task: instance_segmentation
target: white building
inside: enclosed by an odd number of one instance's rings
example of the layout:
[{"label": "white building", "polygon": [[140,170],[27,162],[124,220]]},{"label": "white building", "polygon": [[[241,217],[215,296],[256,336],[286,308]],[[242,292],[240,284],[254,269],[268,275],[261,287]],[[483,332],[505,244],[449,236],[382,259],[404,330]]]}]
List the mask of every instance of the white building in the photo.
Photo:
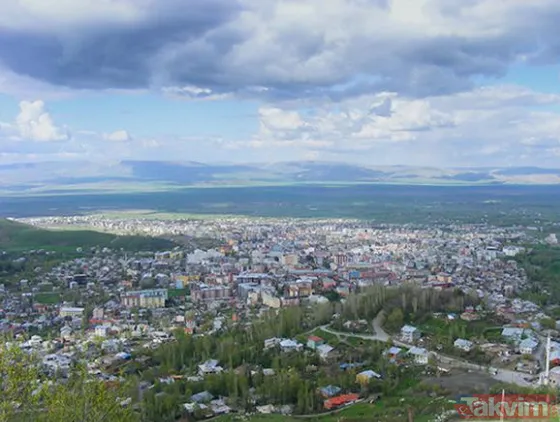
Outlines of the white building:
[{"label": "white building", "polygon": [[531,338],[527,338],[522,341],[519,345],[519,352],[522,354],[532,355],[536,351],[539,344],[536,340]]},{"label": "white building", "polygon": [[84,308],[78,307],[61,307],[59,311],[59,316],[62,317],[71,317],[80,318],[82,317],[84,312]]},{"label": "white building", "polygon": [[413,348],[409,349],[408,354],[412,356],[415,363],[417,364],[424,365],[428,364],[429,360],[429,353],[426,349],[417,347],[411,347]]},{"label": "white building", "polygon": [[298,351],[303,349],[303,344],[300,343],[294,340],[288,339],[284,339],[279,343],[281,350],[285,352],[294,351]]},{"label": "white building", "polygon": [[222,372],[223,368],[220,366],[218,361],[214,359],[207,361],[200,365],[199,366],[199,373],[201,376],[209,374],[213,374]]},{"label": "white building", "polygon": [[473,343],[471,341],[464,339],[458,338],[460,339],[456,339],[454,343],[454,347],[461,350],[465,352],[467,352],[471,351],[473,347]]},{"label": "white building", "polygon": [[401,328],[401,337],[403,341],[404,342],[408,343],[412,343],[420,338],[420,331],[415,327],[408,325],[406,325]]},{"label": "white building", "polygon": [[335,348],[327,344],[323,344],[316,347],[316,350],[319,355],[321,359],[327,359],[329,355],[334,349]]},{"label": "white building", "polygon": [[108,325],[98,325],[97,327],[96,325],[94,332],[95,332],[95,336],[104,337],[105,337],[109,334],[110,328]]}]

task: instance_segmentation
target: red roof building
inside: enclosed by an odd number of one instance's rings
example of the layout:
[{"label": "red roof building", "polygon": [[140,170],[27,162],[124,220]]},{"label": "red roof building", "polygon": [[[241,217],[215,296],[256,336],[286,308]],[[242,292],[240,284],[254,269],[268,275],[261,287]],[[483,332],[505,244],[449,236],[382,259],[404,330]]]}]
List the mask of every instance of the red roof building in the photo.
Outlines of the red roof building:
[{"label": "red roof building", "polygon": [[324,408],[329,410],[335,408],[349,404],[354,402],[359,399],[359,394],[344,394],[328,399],[324,401]]}]

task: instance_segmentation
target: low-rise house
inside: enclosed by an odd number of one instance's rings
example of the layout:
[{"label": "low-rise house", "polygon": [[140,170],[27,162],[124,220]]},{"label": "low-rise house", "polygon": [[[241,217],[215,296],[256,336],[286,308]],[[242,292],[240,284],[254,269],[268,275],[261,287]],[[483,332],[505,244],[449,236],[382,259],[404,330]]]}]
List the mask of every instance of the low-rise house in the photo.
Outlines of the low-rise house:
[{"label": "low-rise house", "polygon": [[103,337],[107,337],[110,331],[110,326],[106,325],[99,325],[95,327],[94,332],[96,336]]},{"label": "low-rise house", "polygon": [[358,394],[346,394],[344,395],[336,396],[325,400],[323,405],[325,409],[333,409],[353,403],[360,399]]},{"label": "low-rise house", "polygon": [[408,343],[412,343],[419,339],[421,335],[419,330],[415,327],[408,325],[404,325],[401,329],[401,337],[403,341],[404,342]]},{"label": "low-rise house", "polygon": [[80,318],[82,317],[84,312],[84,308],[80,307],[61,307],[59,311],[59,316],[62,317],[71,317]]},{"label": "low-rise house", "polygon": [[323,339],[317,336],[310,336],[309,338],[308,336],[307,347],[309,348],[313,350],[314,350],[319,346],[324,344],[325,342]]},{"label": "low-rise house", "polygon": [[339,366],[340,369],[344,371],[353,369],[361,367],[363,367],[365,363],[359,362],[356,363],[341,363]]},{"label": "low-rise house", "polygon": [[256,409],[257,413],[264,414],[270,414],[274,413],[276,409],[274,405],[268,404],[269,405],[257,406]]},{"label": "low-rise house", "polygon": [[298,351],[299,351],[303,348],[302,344],[294,340],[290,339],[285,339],[279,342],[280,347],[283,352]]},{"label": "low-rise house", "polygon": [[192,403],[187,403],[183,404],[183,407],[185,411],[189,413],[193,413],[198,409],[204,411],[208,409],[208,408],[209,407],[202,403],[190,402]]},{"label": "low-rise house", "polygon": [[323,398],[329,398],[335,396],[341,392],[341,388],[337,386],[329,385],[321,388],[320,387],[319,392]]},{"label": "low-rise house", "polygon": [[279,338],[271,338],[269,339],[265,339],[264,342],[264,349],[270,349],[275,347],[280,344],[280,342],[283,340]]},{"label": "low-rise house", "polygon": [[535,339],[529,338],[525,338],[527,339],[522,340],[519,345],[519,351],[521,354],[532,355],[537,350],[539,343]]},{"label": "low-rise house", "polygon": [[458,338],[460,339],[456,339],[454,343],[454,347],[465,352],[467,352],[471,351],[473,347],[473,343],[471,341],[464,339]]},{"label": "low-rise house", "polygon": [[212,374],[219,373],[223,371],[223,368],[220,366],[218,361],[213,359],[214,360],[209,360],[200,365],[199,366],[199,375],[203,376],[208,374]]},{"label": "low-rise house", "polygon": [[408,353],[412,358],[415,364],[424,365],[428,364],[429,360],[429,353],[426,349],[417,347],[411,347],[413,348],[409,349]]},{"label": "low-rise house", "polygon": [[224,400],[220,398],[221,399],[212,400],[210,403],[210,407],[214,415],[219,415],[228,414],[232,411],[230,407],[226,405]]},{"label": "low-rise house", "polygon": [[367,384],[373,379],[381,379],[381,375],[372,370],[366,370],[364,371],[359,373],[356,377],[356,382],[363,385]]},{"label": "low-rise house", "polygon": [[64,340],[68,340],[72,339],[72,336],[73,332],[72,328],[66,325],[65,326],[61,328],[60,333],[61,338]]},{"label": "low-rise house", "polygon": [[385,354],[388,360],[392,363],[397,363],[402,357],[403,353],[403,349],[393,346],[386,351]]},{"label": "low-rise house", "polygon": [[195,394],[190,397],[191,401],[197,403],[206,403],[210,402],[213,398],[213,395],[207,391],[205,391]]},{"label": "low-rise house", "polygon": [[331,346],[327,344],[322,344],[316,348],[316,350],[318,353],[321,359],[327,359],[332,351],[334,350],[334,347]]},{"label": "low-rise house", "polygon": [[515,370],[519,372],[522,372],[533,375],[537,374],[540,368],[540,366],[538,362],[534,361],[522,360],[517,363],[516,366]]},{"label": "low-rise house", "polygon": [[524,333],[524,329],[519,327],[504,327],[501,334],[506,340],[514,342],[520,342]]}]

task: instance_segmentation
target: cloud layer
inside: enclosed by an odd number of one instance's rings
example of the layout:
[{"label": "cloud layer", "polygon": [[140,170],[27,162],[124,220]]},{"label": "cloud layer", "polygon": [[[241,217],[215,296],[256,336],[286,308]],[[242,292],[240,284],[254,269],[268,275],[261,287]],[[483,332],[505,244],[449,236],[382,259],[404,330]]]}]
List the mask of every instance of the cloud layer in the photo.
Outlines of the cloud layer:
[{"label": "cloud layer", "polygon": [[185,132],[158,138],[137,136],[136,128],[120,127],[89,132],[54,121],[41,100],[23,101],[13,121],[0,123],[0,157],[63,156],[174,159],[256,161],[290,159],[354,160],[374,164],[479,165],[560,165],[560,97],[499,81],[513,65],[538,66],[560,61],[560,1],[554,0],[70,0],[32,1],[28,0],[0,0],[0,92],[28,99],[73,95],[87,91],[154,91],[168,97],[200,101],[257,100],[257,132],[244,138],[194,137]]},{"label": "cloud layer", "polygon": [[555,0],[469,0],[189,0],[127,0],[94,2],[90,0],[55,0],[48,2],[1,0],[3,13],[0,17],[0,61],[6,69],[47,83],[74,88],[135,88],[158,87],[192,96],[235,94],[278,99],[317,97],[340,98],[363,92],[395,92],[415,97],[447,94],[468,89],[474,76],[498,77],[503,75],[510,64],[520,60],[542,63],[558,61],[560,50],[557,23],[560,18],[560,4]]}]

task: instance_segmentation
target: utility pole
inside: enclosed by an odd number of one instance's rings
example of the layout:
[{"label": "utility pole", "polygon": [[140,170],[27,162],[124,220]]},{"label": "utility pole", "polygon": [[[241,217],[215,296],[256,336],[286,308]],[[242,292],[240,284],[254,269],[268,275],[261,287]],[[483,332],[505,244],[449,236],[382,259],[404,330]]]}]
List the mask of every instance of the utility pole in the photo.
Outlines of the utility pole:
[{"label": "utility pole", "polygon": [[545,364],[545,374],[544,385],[549,385],[550,369],[550,356],[551,342],[550,333],[547,337],[546,351],[545,356],[546,361]]},{"label": "utility pole", "polygon": [[409,407],[408,410],[408,422],[414,422],[413,410],[412,407]]}]

